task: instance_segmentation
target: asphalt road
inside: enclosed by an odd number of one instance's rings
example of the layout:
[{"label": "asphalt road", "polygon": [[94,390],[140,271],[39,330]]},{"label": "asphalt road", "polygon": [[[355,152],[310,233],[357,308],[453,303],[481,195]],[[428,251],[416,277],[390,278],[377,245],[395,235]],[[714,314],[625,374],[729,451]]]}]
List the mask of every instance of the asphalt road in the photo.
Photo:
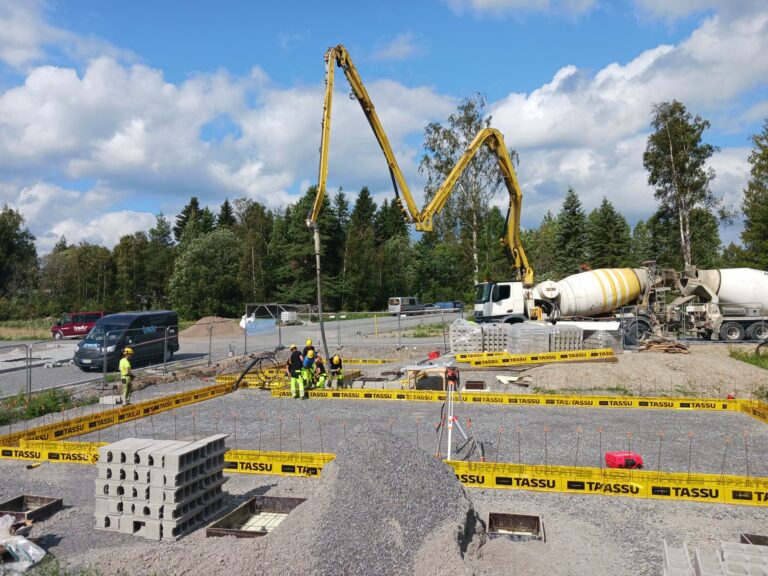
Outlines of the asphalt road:
[{"label": "asphalt road", "polygon": [[[12,395],[30,388],[34,390],[73,385],[103,378],[99,371],[84,372],[69,363],[79,340],[49,340],[30,342],[0,342],[0,398]],[[391,316],[353,320],[332,320],[325,323],[325,330],[328,352],[332,354],[348,346],[371,347],[371,357],[379,357],[381,349],[412,345],[431,345],[442,349],[450,344],[449,328],[445,327],[445,338],[441,335],[424,338],[412,338],[408,333],[418,326],[443,322],[449,323],[461,316],[456,313],[431,313],[399,318]],[[319,324],[277,327],[266,333],[237,337],[202,337],[198,338],[180,337],[180,349],[174,357],[174,363],[207,363],[209,357],[214,362],[227,356],[285,347],[295,343],[301,347],[307,338],[312,338],[317,348],[323,350],[322,339]],[[32,361],[29,376],[26,369],[26,346],[30,346]]]}]

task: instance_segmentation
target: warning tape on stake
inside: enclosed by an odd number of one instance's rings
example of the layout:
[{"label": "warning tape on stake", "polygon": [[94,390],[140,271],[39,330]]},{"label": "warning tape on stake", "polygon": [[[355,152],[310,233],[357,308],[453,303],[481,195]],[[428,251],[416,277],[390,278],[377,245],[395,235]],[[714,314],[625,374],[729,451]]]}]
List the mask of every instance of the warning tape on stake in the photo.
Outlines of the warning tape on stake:
[{"label": "warning tape on stake", "polygon": [[81,416],[69,420],[51,423],[46,425],[0,436],[0,446],[11,446],[18,445],[21,440],[46,440],[53,441],[81,435],[145,417],[149,415],[200,402],[232,392],[229,384],[215,384],[211,386],[183,392],[160,398]]},{"label": "warning tape on stake", "polygon": [[534,466],[509,464],[448,461],[460,481],[467,487],[503,489],[513,489],[580,494],[592,494],[650,499],[691,501],[768,507],[768,478],[753,478],[725,475],[674,473],[650,471],[548,466]]},{"label": "warning tape on stake", "polygon": [[[677,500],[768,507],[768,478],[754,478],[730,475],[673,473],[643,470],[627,470],[558,466],[539,466],[485,462],[446,461],[462,484],[471,488],[525,490],[666,500]],[[334,454],[322,453],[269,452],[250,450],[230,450],[224,455],[225,471],[233,473],[311,477],[319,477],[324,466],[335,458]],[[4,459],[26,460],[81,464],[94,464],[99,460],[98,448],[106,443],[76,442],[22,441],[19,447],[1,446],[0,453]]]},{"label": "warning tape on stake", "polygon": [[469,364],[474,367],[502,367],[516,365],[581,361],[597,360],[615,357],[614,351],[608,347],[603,349],[585,350],[558,352],[550,352],[534,354],[506,354],[492,357],[469,359]]},{"label": "warning tape on stake", "polygon": [[250,474],[265,474],[291,476],[319,476],[323,466],[335,458],[334,454],[319,453],[265,452],[250,450],[230,450],[224,455],[225,471]]},{"label": "warning tape on stake", "polygon": [[[735,400],[652,397],[582,396],[556,395],[519,395],[504,393],[494,393],[467,391],[462,391],[460,397],[466,403],[521,406],[604,408],[668,409],[679,410],[730,411],[742,411],[741,401]],[[448,395],[443,391],[413,390],[388,390],[346,389],[344,390],[313,390],[309,392],[310,398],[354,400],[394,400],[444,402]],[[270,393],[276,398],[290,397],[290,390],[274,390]],[[458,401],[458,394],[453,398]]]}]

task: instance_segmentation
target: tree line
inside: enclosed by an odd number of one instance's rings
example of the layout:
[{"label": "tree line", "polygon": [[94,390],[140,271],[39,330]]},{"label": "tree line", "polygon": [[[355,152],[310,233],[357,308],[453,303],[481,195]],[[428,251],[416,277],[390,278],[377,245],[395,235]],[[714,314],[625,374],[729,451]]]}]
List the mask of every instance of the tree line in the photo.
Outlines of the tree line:
[{"label": "tree line", "polygon": [[[161,213],[152,229],[123,236],[112,249],[85,242],[70,244],[63,236],[50,252],[39,258],[33,237],[19,212],[6,205],[0,213],[0,319],[29,318],[87,309],[126,310],[172,308],[188,319],[207,315],[240,316],[248,302],[312,303],[316,300],[314,246],[305,222],[317,190],[311,186],[298,201],[281,209],[270,209],[251,199],[225,200],[216,213],[193,197],[172,222]],[[768,119],[751,139],[750,176],[740,207],[745,220],[740,245],[721,246],[719,224],[735,217],[708,188],[715,175],[705,162],[718,149],[701,141],[709,122],[688,112],[683,104],[673,100],[653,106],[650,134],[643,160],[658,203],[656,212],[632,226],[608,197],[587,214],[576,189],[568,188],[558,214],[546,212],[537,227],[521,230],[522,242],[538,280],[559,278],[590,268],[637,266],[654,259],[659,266],[679,269],[692,264],[705,268],[745,266],[768,270]],[[474,283],[483,279],[511,279],[510,265],[499,239],[504,235],[505,215],[492,201],[502,190],[502,182],[490,150],[483,150],[460,178],[448,203],[436,217],[433,231],[412,238],[398,202],[385,200],[378,206],[365,186],[351,198],[341,189],[325,199],[318,221],[321,239],[325,307],[330,310],[380,310],[392,295],[417,295],[424,301],[472,300]],[[429,199],[479,129],[492,123],[481,94],[466,99],[445,124],[428,124],[420,168],[427,181],[425,196]]]}]

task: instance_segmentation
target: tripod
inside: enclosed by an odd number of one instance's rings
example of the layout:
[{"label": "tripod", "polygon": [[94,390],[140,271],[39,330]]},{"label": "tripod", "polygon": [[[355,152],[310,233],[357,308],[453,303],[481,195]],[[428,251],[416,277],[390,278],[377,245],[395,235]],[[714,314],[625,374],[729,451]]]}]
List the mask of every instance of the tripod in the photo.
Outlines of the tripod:
[{"label": "tripod", "polygon": [[[454,396],[458,398],[459,402],[463,405],[463,400],[459,391],[459,372],[457,368],[451,367],[447,367],[445,376],[446,382],[446,400],[441,409],[441,420],[437,426],[439,433],[438,444],[436,454],[438,458],[441,456],[440,449],[442,442],[443,432],[447,427],[447,454],[446,459],[451,461],[453,427],[455,426],[466,442],[469,441],[469,437],[454,412]],[[484,460],[482,450],[476,440],[471,421],[468,417],[467,424],[474,445],[481,453],[481,460]]]}]

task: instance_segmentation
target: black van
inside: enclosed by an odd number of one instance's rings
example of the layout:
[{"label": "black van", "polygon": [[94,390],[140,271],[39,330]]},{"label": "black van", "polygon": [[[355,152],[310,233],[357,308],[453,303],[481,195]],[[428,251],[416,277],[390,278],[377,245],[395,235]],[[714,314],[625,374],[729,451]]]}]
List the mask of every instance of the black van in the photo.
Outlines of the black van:
[{"label": "black van", "polygon": [[145,311],[113,314],[100,318],[85,338],[78,343],[73,359],[74,364],[84,371],[93,369],[102,371],[104,360],[104,349],[106,345],[107,371],[113,371],[117,369],[124,348],[130,347],[134,350],[133,364],[137,365],[170,360],[179,349],[178,334],[178,317],[175,311]]}]

